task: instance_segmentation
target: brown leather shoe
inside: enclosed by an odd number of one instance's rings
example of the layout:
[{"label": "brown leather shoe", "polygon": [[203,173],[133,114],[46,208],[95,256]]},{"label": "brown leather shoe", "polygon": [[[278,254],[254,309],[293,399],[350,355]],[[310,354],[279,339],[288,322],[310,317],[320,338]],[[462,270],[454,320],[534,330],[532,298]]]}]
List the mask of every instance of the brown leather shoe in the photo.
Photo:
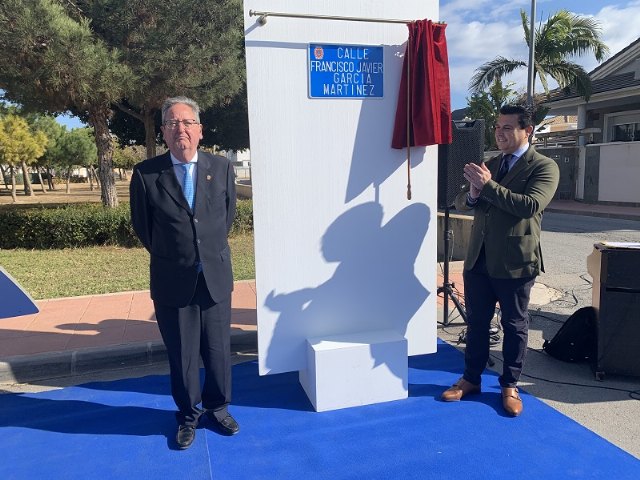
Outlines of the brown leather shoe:
[{"label": "brown leather shoe", "polygon": [[449,402],[458,401],[462,399],[465,395],[480,393],[481,389],[480,385],[475,385],[467,381],[463,378],[460,378],[453,386],[443,392],[441,396],[441,400]]},{"label": "brown leather shoe", "polygon": [[502,387],[502,401],[504,410],[510,415],[515,417],[521,414],[523,410],[523,404],[516,387]]}]

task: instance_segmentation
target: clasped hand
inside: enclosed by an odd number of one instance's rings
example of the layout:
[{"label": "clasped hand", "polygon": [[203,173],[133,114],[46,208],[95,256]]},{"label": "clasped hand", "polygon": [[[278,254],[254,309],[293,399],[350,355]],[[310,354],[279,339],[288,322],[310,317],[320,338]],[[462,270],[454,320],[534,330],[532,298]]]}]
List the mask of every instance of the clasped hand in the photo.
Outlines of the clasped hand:
[{"label": "clasped hand", "polygon": [[464,177],[470,184],[470,196],[475,199],[479,197],[481,191],[484,186],[491,178],[491,173],[484,163],[477,164],[469,163],[464,166]]}]

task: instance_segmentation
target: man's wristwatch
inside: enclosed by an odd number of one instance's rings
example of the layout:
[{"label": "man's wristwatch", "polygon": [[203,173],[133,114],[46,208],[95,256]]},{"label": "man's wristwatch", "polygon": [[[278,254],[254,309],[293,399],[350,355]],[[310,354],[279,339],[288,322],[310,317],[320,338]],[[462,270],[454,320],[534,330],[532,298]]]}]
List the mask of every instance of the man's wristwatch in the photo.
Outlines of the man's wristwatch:
[{"label": "man's wristwatch", "polygon": [[472,207],[476,205],[478,201],[478,198],[472,198],[470,192],[467,192],[466,202],[467,206]]}]

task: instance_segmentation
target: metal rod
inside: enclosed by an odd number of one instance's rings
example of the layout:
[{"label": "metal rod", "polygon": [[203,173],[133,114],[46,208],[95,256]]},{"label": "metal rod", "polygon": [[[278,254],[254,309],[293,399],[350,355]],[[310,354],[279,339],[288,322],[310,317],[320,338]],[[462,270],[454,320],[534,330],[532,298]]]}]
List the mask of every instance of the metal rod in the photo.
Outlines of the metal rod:
[{"label": "metal rod", "polygon": [[316,19],[331,20],[348,21],[365,22],[380,23],[405,24],[409,24],[415,20],[384,19],[356,17],[350,17],[323,15],[307,14],[298,14],[275,12],[268,12],[249,10],[249,16],[259,16],[258,22],[263,26],[265,24],[268,16],[279,17]]}]

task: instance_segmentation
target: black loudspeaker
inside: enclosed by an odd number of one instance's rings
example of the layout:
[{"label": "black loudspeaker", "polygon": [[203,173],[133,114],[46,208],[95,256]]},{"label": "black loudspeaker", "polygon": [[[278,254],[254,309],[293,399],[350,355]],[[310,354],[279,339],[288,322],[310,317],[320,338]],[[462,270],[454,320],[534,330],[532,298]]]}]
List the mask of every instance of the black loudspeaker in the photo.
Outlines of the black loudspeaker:
[{"label": "black loudspeaker", "polygon": [[597,311],[597,325],[598,347],[595,368],[596,377],[601,380],[607,373],[614,374],[640,376],[640,303],[640,278],[637,273],[640,269],[640,249],[626,248],[609,248],[605,245],[596,244],[593,252],[588,258],[588,270],[593,278],[592,305]]},{"label": "black loudspeaker", "polygon": [[464,121],[452,121],[452,144],[439,145],[438,156],[438,207],[443,209],[452,206],[457,195],[462,189],[466,182],[463,175],[464,165],[468,163],[479,163],[483,161],[485,123],[484,119]]}]

